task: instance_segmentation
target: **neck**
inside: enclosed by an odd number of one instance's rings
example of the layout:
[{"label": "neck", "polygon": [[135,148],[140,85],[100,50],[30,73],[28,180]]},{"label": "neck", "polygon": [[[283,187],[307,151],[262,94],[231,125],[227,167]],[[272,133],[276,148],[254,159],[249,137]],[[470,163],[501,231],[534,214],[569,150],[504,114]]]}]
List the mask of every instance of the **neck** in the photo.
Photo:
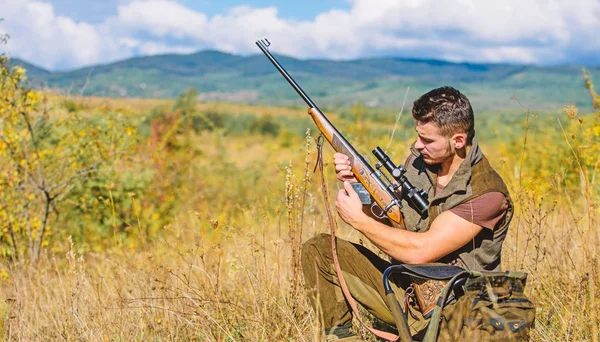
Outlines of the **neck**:
[{"label": "neck", "polygon": [[470,149],[470,146],[455,151],[454,155],[441,163],[437,173],[438,179],[438,184],[447,185],[450,180],[459,168],[461,164],[465,159],[469,149]]}]

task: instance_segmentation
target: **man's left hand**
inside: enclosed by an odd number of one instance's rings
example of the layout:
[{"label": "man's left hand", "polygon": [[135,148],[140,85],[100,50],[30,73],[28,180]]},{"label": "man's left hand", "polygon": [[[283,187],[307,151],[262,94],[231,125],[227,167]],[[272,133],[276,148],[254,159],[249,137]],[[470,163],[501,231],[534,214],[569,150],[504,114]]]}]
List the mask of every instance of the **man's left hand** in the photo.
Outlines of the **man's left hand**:
[{"label": "man's left hand", "polygon": [[336,206],[338,214],[346,223],[359,230],[360,225],[370,218],[362,211],[363,205],[358,195],[349,182],[345,181],[344,184],[344,188],[340,190],[336,199]]}]

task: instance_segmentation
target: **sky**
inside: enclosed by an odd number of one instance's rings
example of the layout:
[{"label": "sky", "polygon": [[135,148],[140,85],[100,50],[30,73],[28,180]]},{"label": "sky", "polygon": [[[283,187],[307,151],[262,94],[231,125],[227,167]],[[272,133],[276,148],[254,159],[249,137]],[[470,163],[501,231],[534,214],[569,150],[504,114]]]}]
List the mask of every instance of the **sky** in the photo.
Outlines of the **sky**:
[{"label": "sky", "polygon": [[254,41],[267,37],[271,42],[273,52],[300,58],[350,59],[385,56],[437,59],[459,62],[488,63],[521,63],[543,65],[600,65],[600,0],[306,0],[302,1],[266,0],[93,0],[0,0],[0,34],[10,34],[8,43],[0,47],[0,51],[50,70],[67,70],[144,55],[171,53],[192,53],[200,50],[211,49],[242,55],[259,53]]}]

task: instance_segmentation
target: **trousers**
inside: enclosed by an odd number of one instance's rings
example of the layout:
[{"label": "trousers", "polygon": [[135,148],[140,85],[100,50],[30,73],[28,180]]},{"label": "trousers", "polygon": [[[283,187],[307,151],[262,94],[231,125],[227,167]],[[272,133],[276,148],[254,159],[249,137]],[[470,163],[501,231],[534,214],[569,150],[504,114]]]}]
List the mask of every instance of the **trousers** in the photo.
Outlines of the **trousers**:
[{"label": "trousers", "polygon": [[[305,279],[306,290],[314,308],[321,316],[323,326],[326,330],[342,326],[349,326],[352,322],[352,311],[341,290],[336,273],[332,255],[330,234],[318,234],[304,243],[302,247],[301,264]],[[338,258],[344,279],[353,298],[371,314],[386,323],[396,326],[391,312],[384,301],[385,292],[382,280],[382,275],[386,268],[392,265],[389,261],[384,260],[365,247],[342,239],[336,238]],[[391,285],[397,299],[403,301],[405,289],[410,283],[407,279],[398,276],[391,279]],[[413,334],[421,330],[426,326],[428,321],[417,313],[419,319],[415,319],[408,315],[408,323]]]}]

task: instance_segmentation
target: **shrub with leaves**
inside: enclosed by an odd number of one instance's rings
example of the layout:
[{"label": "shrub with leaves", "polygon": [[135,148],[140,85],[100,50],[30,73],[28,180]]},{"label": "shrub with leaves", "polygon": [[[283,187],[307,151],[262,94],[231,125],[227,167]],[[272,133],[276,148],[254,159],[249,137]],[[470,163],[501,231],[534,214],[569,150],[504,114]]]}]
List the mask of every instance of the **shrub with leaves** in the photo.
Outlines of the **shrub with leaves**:
[{"label": "shrub with leaves", "polygon": [[73,190],[89,179],[102,167],[117,158],[122,153],[123,139],[130,132],[119,119],[107,119],[104,124],[90,124],[89,120],[83,120],[75,113],[64,112],[64,106],[59,106],[60,98],[51,98],[46,93],[27,88],[25,70],[17,66],[9,69],[6,56],[0,56],[0,139],[0,228],[0,252],[4,255],[14,258],[26,257],[35,262],[40,256],[42,250],[48,243],[48,236],[59,227],[53,226],[60,206]]}]

